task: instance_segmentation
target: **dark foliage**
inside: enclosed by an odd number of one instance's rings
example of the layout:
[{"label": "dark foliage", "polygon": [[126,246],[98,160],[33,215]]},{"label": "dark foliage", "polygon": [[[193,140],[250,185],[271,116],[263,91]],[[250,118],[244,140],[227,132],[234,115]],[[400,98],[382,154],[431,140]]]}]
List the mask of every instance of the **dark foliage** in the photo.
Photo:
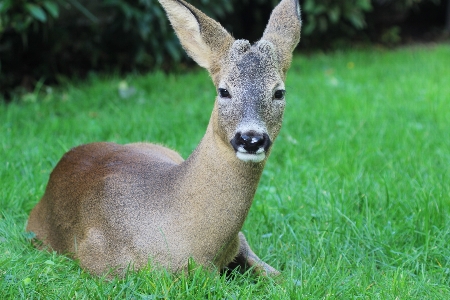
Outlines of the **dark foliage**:
[{"label": "dark foliage", "polygon": [[[37,82],[48,84],[57,83],[65,78],[82,77],[91,71],[100,72],[142,70],[149,70],[155,68],[169,69],[180,68],[180,62],[188,62],[157,0],[1,0],[0,5],[0,91],[6,98],[10,97],[10,93],[22,89],[29,91],[35,87]],[[374,41],[389,44],[400,43],[402,36],[403,24],[412,14],[420,12],[422,7],[439,7],[442,12],[445,4],[437,0],[301,0],[304,23],[302,38],[302,48],[327,48],[347,45],[356,40],[370,42]],[[237,38],[244,38],[254,41],[260,37],[272,9],[280,1],[274,0],[188,0],[193,4],[212,17],[218,20]]]}]

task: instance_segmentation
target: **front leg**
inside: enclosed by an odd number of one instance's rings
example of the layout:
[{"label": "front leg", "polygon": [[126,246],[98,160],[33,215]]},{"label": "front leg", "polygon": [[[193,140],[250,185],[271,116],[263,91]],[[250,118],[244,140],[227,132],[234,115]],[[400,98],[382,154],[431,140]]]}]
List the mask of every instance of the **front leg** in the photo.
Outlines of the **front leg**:
[{"label": "front leg", "polygon": [[238,266],[241,267],[241,270],[245,271],[251,268],[255,274],[265,276],[275,276],[280,275],[280,272],[275,269],[263,261],[253,252],[248,243],[243,233],[239,232],[238,236],[240,245],[239,246],[239,251],[237,255],[234,259],[228,266],[230,269],[234,268]]}]

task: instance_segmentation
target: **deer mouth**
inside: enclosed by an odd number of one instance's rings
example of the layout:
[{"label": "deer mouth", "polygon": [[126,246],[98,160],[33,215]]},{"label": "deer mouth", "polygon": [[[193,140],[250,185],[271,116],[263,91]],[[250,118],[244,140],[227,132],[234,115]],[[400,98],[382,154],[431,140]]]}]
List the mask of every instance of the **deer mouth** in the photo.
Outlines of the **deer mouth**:
[{"label": "deer mouth", "polygon": [[230,142],[234,149],[236,153],[237,158],[243,161],[248,162],[255,162],[255,163],[263,161],[266,157],[266,153],[272,143],[269,137],[266,133],[260,134],[254,131],[250,131],[244,133],[238,132]]},{"label": "deer mouth", "polygon": [[241,160],[245,162],[252,162],[256,163],[260,162],[264,160],[266,156],[264,151],[260,153],[251,153],[239,151],[236,151],[236,157]]}]

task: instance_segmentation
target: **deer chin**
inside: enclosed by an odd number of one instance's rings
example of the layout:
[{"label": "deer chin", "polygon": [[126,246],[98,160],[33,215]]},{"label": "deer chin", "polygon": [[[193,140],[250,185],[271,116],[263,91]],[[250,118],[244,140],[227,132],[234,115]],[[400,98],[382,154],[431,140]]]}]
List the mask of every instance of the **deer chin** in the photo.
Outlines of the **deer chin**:
[{"label": "deer chin", "polygon": [[265,151],[255,153],[251,153],[238,151],[236,153],[236,157],[242,161],[247,162],[258,163],[264,160],[266,156]]}]

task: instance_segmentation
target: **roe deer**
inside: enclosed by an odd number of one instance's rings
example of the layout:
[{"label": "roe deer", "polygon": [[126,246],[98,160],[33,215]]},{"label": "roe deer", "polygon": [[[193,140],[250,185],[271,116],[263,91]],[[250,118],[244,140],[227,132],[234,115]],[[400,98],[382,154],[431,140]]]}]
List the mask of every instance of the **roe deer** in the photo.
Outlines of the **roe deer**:
[{"label": "roe deer", "polygon": [[75,147],[65,154],[52,172],[43,199],[32,209],[26,230],[36,233],[36,238],[60,253],[67,253],[79,260],[81,266],[94,274],[105,274],[111,267],[121,274],[129,265],[139,270],[149,262],[173,272],[187,270],[189,258],[208,269],[224,270],[228,265],[241,264],[244,268],[253,267],[258,274],[279,274],[276,270],[257,257],[240,231],[247,215],[272,144],[280,131],[285,105],[285,78],[292,59],[292,52],[300,40],[301,20],[298,0],[282,0],[273,11],[262,38],[252,45],[246,40],[236,40],[218,23],[183,0],[159,0],[166,11],[169,19],[184,49],[201,66],[208,70],[218,93],[206,132],[200,143],[185,162],[178,153],[159,145],[143,143],[120,145],[112,143],[94,143]]}]

